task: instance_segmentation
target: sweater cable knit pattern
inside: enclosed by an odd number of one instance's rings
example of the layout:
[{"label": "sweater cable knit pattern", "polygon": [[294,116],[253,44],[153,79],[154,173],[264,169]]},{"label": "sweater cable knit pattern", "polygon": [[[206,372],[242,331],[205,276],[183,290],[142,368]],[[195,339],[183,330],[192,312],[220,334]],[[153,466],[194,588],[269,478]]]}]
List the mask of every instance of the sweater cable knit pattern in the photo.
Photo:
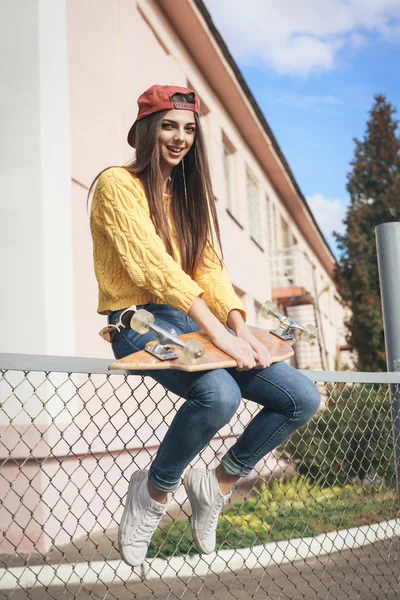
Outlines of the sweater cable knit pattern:
[{"label": "sweater cable knit pattern", "polygon": [[[90,224],[93,242],[94,268],[99,287],[98,313],[103,314],[135,304],[155,303],[160,304],[168,304],[187,314],[195,298],[201,296],[218,319],[225,324],[229,313],[232,309],[239,309],[246,320],[246,313],[230,282],[225,267],[221,267],[209,246],[206,250],[204,263],[198,270],[193,279],[183,271],[179,258],[175,259],[167,253],[164,243],[156,231],[152,221],[146,196],[139,178],[132,176],[125,168],[114,168],[105,170],[98,179],[92,202]],[[179,251],[173,234],[171,239],[175,257],[179,257]],[[168,209],[168,201],[166,201],[167,218],[172,232]]]}]

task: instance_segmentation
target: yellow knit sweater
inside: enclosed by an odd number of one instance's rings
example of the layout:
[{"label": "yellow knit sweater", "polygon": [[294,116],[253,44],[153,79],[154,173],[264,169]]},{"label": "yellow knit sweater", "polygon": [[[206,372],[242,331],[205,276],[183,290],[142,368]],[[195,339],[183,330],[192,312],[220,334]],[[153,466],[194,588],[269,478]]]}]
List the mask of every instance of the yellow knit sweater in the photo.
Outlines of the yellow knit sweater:
[{"label": "yellow knit sweater", "polygon": [[[99,287],[98,313],[103,314],[133,305],[149,303],[168,304],[187,314],[195,298],[201,296],[218,319],[225,324],[229,313],[232,309],[239,309],[246,320],[245,311],[230,282],[225,267],[221,268],[215,259],[211,260],[212,252],[210,247],[206,251],[207,257],[206,264],[199,268],[193,279],[182,270],[180,262],[169,255],[151,220],[147,199],[140,179],[133,176],[124,168],[114,167],[103,172],[97,182],[92,202],[90,224],[93,241],[94,261],[94,268]],[[172,242],[176,256],[180,255],[173,235]],[[170,225],[168,210],[169,196],[166,196],[167,219]]]}]

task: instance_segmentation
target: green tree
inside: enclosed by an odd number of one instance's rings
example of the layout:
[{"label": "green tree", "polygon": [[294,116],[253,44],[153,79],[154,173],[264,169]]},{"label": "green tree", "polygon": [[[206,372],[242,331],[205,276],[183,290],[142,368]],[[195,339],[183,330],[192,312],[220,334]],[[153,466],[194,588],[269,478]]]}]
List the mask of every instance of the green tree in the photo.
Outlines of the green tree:
[{"label": "green tree", "polygon": [[358,358],[357,369],[364,371],[385,371],[386,367],[383,326],[376,250],[375,227],[380,224],[399,220],[400,214],[400,139],[397,132],[398,122],[394,117],[396,110],[384,96],[376,95],[363,141],[355,140],[355,152],[351,171],[348,175],[347,189],[350,195],[350,203],[345,220],[346,230],[344,236],[334,232],[341,255],[335,275],[336,284],[345,304],[349,306],[352,314],[347,324],[349,330],[348,343],[357,352]]}]

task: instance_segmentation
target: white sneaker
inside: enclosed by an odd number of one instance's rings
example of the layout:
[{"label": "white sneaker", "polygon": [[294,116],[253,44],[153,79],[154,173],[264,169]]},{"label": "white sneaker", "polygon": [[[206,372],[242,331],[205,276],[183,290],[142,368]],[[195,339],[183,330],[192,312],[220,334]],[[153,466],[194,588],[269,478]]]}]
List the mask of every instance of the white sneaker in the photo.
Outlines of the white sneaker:
[{"label": "white sneaker", "polygon": [[220,490],[216,474],[215,469],[205,471],[200,469],[193,468],[188,470],[185,475],[183,481],[192,509],[192,530],[193,538],[199,551],[204,554],[209,554],[214,551],[216,543],[216,531],[219,515],[224,505],[228,500],[231,495],[231,491],[228,495],[223,495]]},{"label": "white sneaker", "polygon": [[120,554],[123,561],[129,565],[135,567],[141,565],[145,558],[153,534],[158,525],[160,520],[167,510],[167,504],[162,504],[153,499],[150,495],[147,488],[148,474],[148,470],[137,470],[131,477],[130,481],[124,509],[118,532],[118,541]]}]

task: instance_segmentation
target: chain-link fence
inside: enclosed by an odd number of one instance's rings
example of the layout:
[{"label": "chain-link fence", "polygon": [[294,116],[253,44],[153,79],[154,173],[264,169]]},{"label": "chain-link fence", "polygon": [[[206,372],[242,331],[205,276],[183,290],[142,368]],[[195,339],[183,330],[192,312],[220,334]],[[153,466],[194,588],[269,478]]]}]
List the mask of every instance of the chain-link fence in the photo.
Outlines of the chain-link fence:
[{"label": "chain-link fence", "polygon": [[[147,468],[181,401],[150,378],[107,372],[108,361],[38,356],[0,355],[0,432],[0,519],[2,534],[0,550],[0,598],[114,598],[118,599],[227,598],[285,599],[316,598],[372,598],[393,599],[399,597],[399,549],[400,517],[397,497],[391,408],[393,395],[399,393],[400,374],[379,374],[304,372],[320,386],[323,407],[309,423],[259,463],[248,479],[239,480],[229,504],[219,519],[216,553],[200,556],[191,539],[190,508],[182,485],[176,492],[168,512],[155,533],[144,565],[134,570],[120,560],[117,544],[117,532],[130,476],[138,468]],[[257,410],[256,404],[244,401],[235,417],[203,450],[196,461],[198,465],[214,466]]]}]

